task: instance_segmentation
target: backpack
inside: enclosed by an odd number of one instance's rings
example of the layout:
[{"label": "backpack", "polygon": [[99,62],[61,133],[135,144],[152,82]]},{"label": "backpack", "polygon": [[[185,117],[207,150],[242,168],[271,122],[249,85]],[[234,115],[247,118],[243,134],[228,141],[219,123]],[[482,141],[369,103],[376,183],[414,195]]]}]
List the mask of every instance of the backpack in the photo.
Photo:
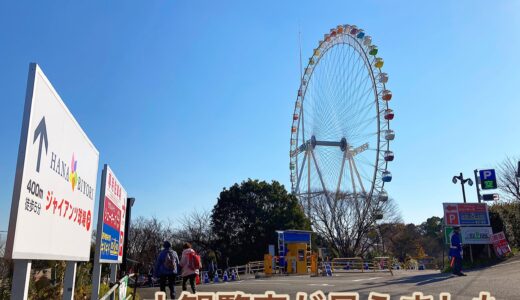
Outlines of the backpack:
[{"label": "backpack", "polygon": [[189,268],[194,270],[196,269],[200,269],[202,268],[201,259],[200,255],[198,255],[194,252],[190,252],[189,254],[188,252],[188,266]]},{"label": "backpack", "polygon": [[176,262],[173,255],[172,251],[168,251],[164,260],[164,262],[163,264],[166,269],[170,271],[175,271],[177,266],[176,267]]}]

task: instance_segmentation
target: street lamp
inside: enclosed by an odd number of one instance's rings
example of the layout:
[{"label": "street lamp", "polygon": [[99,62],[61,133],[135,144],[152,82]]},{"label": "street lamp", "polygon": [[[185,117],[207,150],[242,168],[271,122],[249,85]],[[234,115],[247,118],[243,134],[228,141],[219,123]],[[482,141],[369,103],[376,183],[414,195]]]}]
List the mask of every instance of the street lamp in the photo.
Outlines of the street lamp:
[{"label": "street lamp", "polygon": [[466,183],[468,183],[470,187],[471,186],[473,185],[473,181],[469,178],[464,179],[463,177],[463,173],[461,172],[459,176],[453,176],[452,181],[455,185],[457,182],[457,180],[460,181],[462,188],[463,197],[464,203],[466,203],[466,199],[464,185]]}]

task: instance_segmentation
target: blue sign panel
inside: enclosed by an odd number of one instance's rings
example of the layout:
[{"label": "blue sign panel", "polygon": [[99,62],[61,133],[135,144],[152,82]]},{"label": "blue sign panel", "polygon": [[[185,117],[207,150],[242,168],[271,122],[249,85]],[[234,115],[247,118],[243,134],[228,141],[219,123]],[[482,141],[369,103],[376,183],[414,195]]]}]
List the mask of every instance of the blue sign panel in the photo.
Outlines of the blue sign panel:
[{"label": "blue sign panel", "polygon": [[496,189],[497,185],[495,171],[494,169],[489,169],[487,170],[480,170],[479,172],[481,184],[481,188],[485,190],[488,189]]},{"label": "blue sign panel", "polygon": [[480,225],[489,225],[488,215],[487,212],[459,212],[459,219],[460,225],[469,225],[473,226]]},{"label": "blue sign panel", "polygon": [[103,229],[101,239],[100,258],[103,260],[113,260],[117,262],[119,250],[119,231],[106,224],[103,224]]}]

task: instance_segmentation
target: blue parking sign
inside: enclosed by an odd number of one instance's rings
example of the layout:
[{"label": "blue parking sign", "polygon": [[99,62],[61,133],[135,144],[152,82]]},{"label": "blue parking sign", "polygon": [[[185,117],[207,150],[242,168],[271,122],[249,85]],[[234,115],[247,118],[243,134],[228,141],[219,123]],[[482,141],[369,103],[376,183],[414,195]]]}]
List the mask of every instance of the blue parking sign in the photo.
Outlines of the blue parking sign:
[{"label": "blue parking sign", "polygon": [[480,177],[481,187],[483,190],[492,189],[496,189],[497,187],[496,177],[495,170],[493,169],[490,169],[486,170],[480,170],[479,173]]}]

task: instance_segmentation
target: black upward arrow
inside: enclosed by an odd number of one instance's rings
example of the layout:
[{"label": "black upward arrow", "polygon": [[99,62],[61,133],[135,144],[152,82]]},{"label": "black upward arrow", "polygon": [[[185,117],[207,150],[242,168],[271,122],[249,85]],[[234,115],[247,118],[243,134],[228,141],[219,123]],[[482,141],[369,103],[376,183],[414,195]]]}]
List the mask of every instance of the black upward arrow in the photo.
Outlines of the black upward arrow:
[{"label": "black upward arrow", "polygon": [[45,118],[44,116],[35,130],[33,144],[37,139],[39,135],[40,137],[40,141],[39,145],[38,158],[37,162],[36,171],[39,172],[41,159],[42,149],[43,143],[45,143],[45,150],[47,155],[48,145],[48,141],[46,127]]}]

